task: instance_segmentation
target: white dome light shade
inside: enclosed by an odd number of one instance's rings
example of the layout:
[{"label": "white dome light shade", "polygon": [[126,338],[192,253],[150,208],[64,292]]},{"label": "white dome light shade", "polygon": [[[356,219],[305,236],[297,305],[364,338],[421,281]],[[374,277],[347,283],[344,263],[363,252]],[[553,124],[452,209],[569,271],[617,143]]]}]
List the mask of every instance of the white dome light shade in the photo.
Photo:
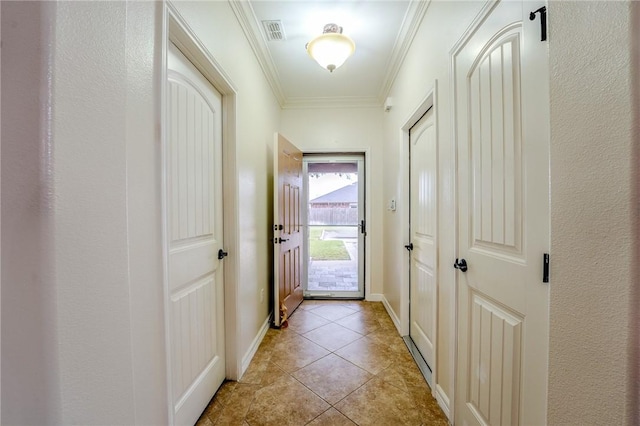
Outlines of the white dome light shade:
[{"label": "white dome light shade", "polygon": [[348,36],[341,34],[342,28],[334,24],[327,24],[324,29],[324,33],[310,41],[306,47],[308,54],[321,66],[331,72],[341,66],[355,51],[355,43]]}]

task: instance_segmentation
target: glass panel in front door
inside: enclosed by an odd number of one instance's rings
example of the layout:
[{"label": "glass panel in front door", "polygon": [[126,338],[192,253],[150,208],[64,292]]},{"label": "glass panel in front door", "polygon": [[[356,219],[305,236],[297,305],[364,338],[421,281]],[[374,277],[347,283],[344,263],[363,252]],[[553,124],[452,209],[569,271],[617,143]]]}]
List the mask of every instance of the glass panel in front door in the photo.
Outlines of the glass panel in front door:
[{"label": "glass panel in front door", "polygon": [[306,208],[307,227],[306,240],[307,255],[306,270],[306,297],[328,298],[364,298],[364,289],[362,277],[363,250],[364,248],[362,226],[364,218],[362,214],[364,201],[360,161],[359,157],[316,157],[305,158],[305,178],[307,199]]}]

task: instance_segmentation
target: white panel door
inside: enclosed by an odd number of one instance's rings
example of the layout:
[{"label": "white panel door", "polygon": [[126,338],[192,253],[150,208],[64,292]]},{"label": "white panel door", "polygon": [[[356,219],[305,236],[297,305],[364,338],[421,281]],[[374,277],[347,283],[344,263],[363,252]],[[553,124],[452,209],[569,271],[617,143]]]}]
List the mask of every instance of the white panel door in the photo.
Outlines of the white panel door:
[{"label": "white panel door", "polygon": [[410,224],[412,249],[410,257],[410,337],[433,372],[435,368],[436,323],[437,313],[437,279],[436,240],[437,188],[436,184],[437,168],[437,151],[433,107],[410,130],[410,203],[411,207]]},{"label": "white panel door", "polygon": [[548,68],[547,43],[540,41],[540,20],[529,21],[529,12],[543,6],[542,2],[524,4],[519,1],[501,1],[493,4],[453,55],[454,69],[459,217],[458,224],[458,256],[466,260],[468,271],[458,271],[458,350],[455,419],[456,424],[546,425],[546,410],[548,363],[548,284],[543,283],[543,256],[549,247],[549,203]]},{"label": "white panel door", "polygon": [[223,248],[222,192],[221,96],[196,68],[171,42],[168,51],[167,115],[168,139],[165,168],[167,175],[166,209],[168,246],[169,318],[168,330],[171,352],[169,356],[172,388],[171,392],[174,423],[178,425],[193,425],[225,378],[223,290],[223,263],[218,258],[218,251]]}]

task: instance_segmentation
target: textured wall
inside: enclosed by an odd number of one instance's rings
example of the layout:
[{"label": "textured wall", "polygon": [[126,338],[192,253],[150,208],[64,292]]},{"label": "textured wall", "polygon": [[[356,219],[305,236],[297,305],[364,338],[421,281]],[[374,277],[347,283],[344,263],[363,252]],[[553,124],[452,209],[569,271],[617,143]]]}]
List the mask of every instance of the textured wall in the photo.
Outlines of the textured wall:
[{"label": "textured wall", "polygon": [[630,57],[630,2],[557,2],[550,3],[551,127],[551,274],[549,405],[548,418],[550,424],[625,424],[626,393],[629,376],[627,353],[631,264],[639,259],[633,259],[631,224],[632,119]]},{"label": "textured wall", "polygon": [[1,113],[2,163],[2,310],[2,375],[2,424],[42,424],[59,422],[59,394],[57,363],[55,289],[50,283],[53,269],[51,207],[52,182],[50,171],[50,139],[47,133],[48,100],[50,69],[48,46],[51,32],[47,23],[51,18],[49,4],[37,2],[2,2],[2,109]]},{"label": "textured wall", "polygon": [[400,279],[409,267],[407,251],[403,247],[409,241],[405,232],[408,214],[408,202],[404,184],[408,179],[408,142],[401,135],[402,128],[437,83],[437,93],[435,99],[438,146],[438,196],[439,288],[437,385],[440,396],[453,402],[455,340],[455,272],[451,265],[455,257],[454,251],[456,234],[454,209],[455,205],[455,171],[454,142],[452,137],[451,84],[449,76],[450,51],[484,4],[480,1],[460,2],[434,1],[430,5],[391,90],[394,106],[392,110],[384,116],[384,134],[383,157],[385,161],[383,191],[384,204],[392,197],[397,199],[398,211],[384,211],[384,294],[398,317],[408,322],[408,285]]},{"label": "textured wall", "polygon": [[269,296],[260,301],[260,293],[264,288],[265,296],[270,292],[271,255],[272,247],[270,240],[272,233],[272,182],[269,177],[273,175],[273,135],[278,129],[281,111],[256,59],[228,2],[224,1],[202,2],[174,2],[175,7],[232,81],[237,91],[236,120],[236,145],[238,185],[240,207],[237,212],[238,218],[239,253],[235,253],[240,262],[237,296],[243,303],[239,314],[237,328],[239,332],[237,344],[239,355],[244,358],[251,349],[251,344],[270,314]]}]

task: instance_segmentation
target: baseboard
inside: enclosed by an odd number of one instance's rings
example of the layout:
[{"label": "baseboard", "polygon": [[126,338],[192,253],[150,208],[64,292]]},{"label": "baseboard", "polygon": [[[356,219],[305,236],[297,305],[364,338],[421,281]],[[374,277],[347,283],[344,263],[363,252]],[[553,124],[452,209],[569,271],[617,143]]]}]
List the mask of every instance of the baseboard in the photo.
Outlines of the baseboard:
[{"label": "baseboard", "polygon": [[270,326],[272,319],[272,315],[269,315],[261,327],[258,333],[253,340],[248,350],[242,359],[241,370],[239,375],[239,379],[240,379],[249,366],[262,341],[268,330]]},{"label": "baseboard", "polygon": [[382,302],[384,298],[384,295],[382,294],[374,293],[370,293],[366,298],[367,301],[374,302]]},{"label": "baseboard", "polygon": [[449,402],[449,399],[446,394],[440,386],[441,385],[436,385],[435,390],[435,396],[438,403],[441,408],[446,416],[451,421]]},{"label": "baseboard", "polygon": [[384,295],[380,295],[382,296],[382,303],[394,324],[400,335],[402,335],[400,321],[395,312],[390,305],[390,304]]}]

